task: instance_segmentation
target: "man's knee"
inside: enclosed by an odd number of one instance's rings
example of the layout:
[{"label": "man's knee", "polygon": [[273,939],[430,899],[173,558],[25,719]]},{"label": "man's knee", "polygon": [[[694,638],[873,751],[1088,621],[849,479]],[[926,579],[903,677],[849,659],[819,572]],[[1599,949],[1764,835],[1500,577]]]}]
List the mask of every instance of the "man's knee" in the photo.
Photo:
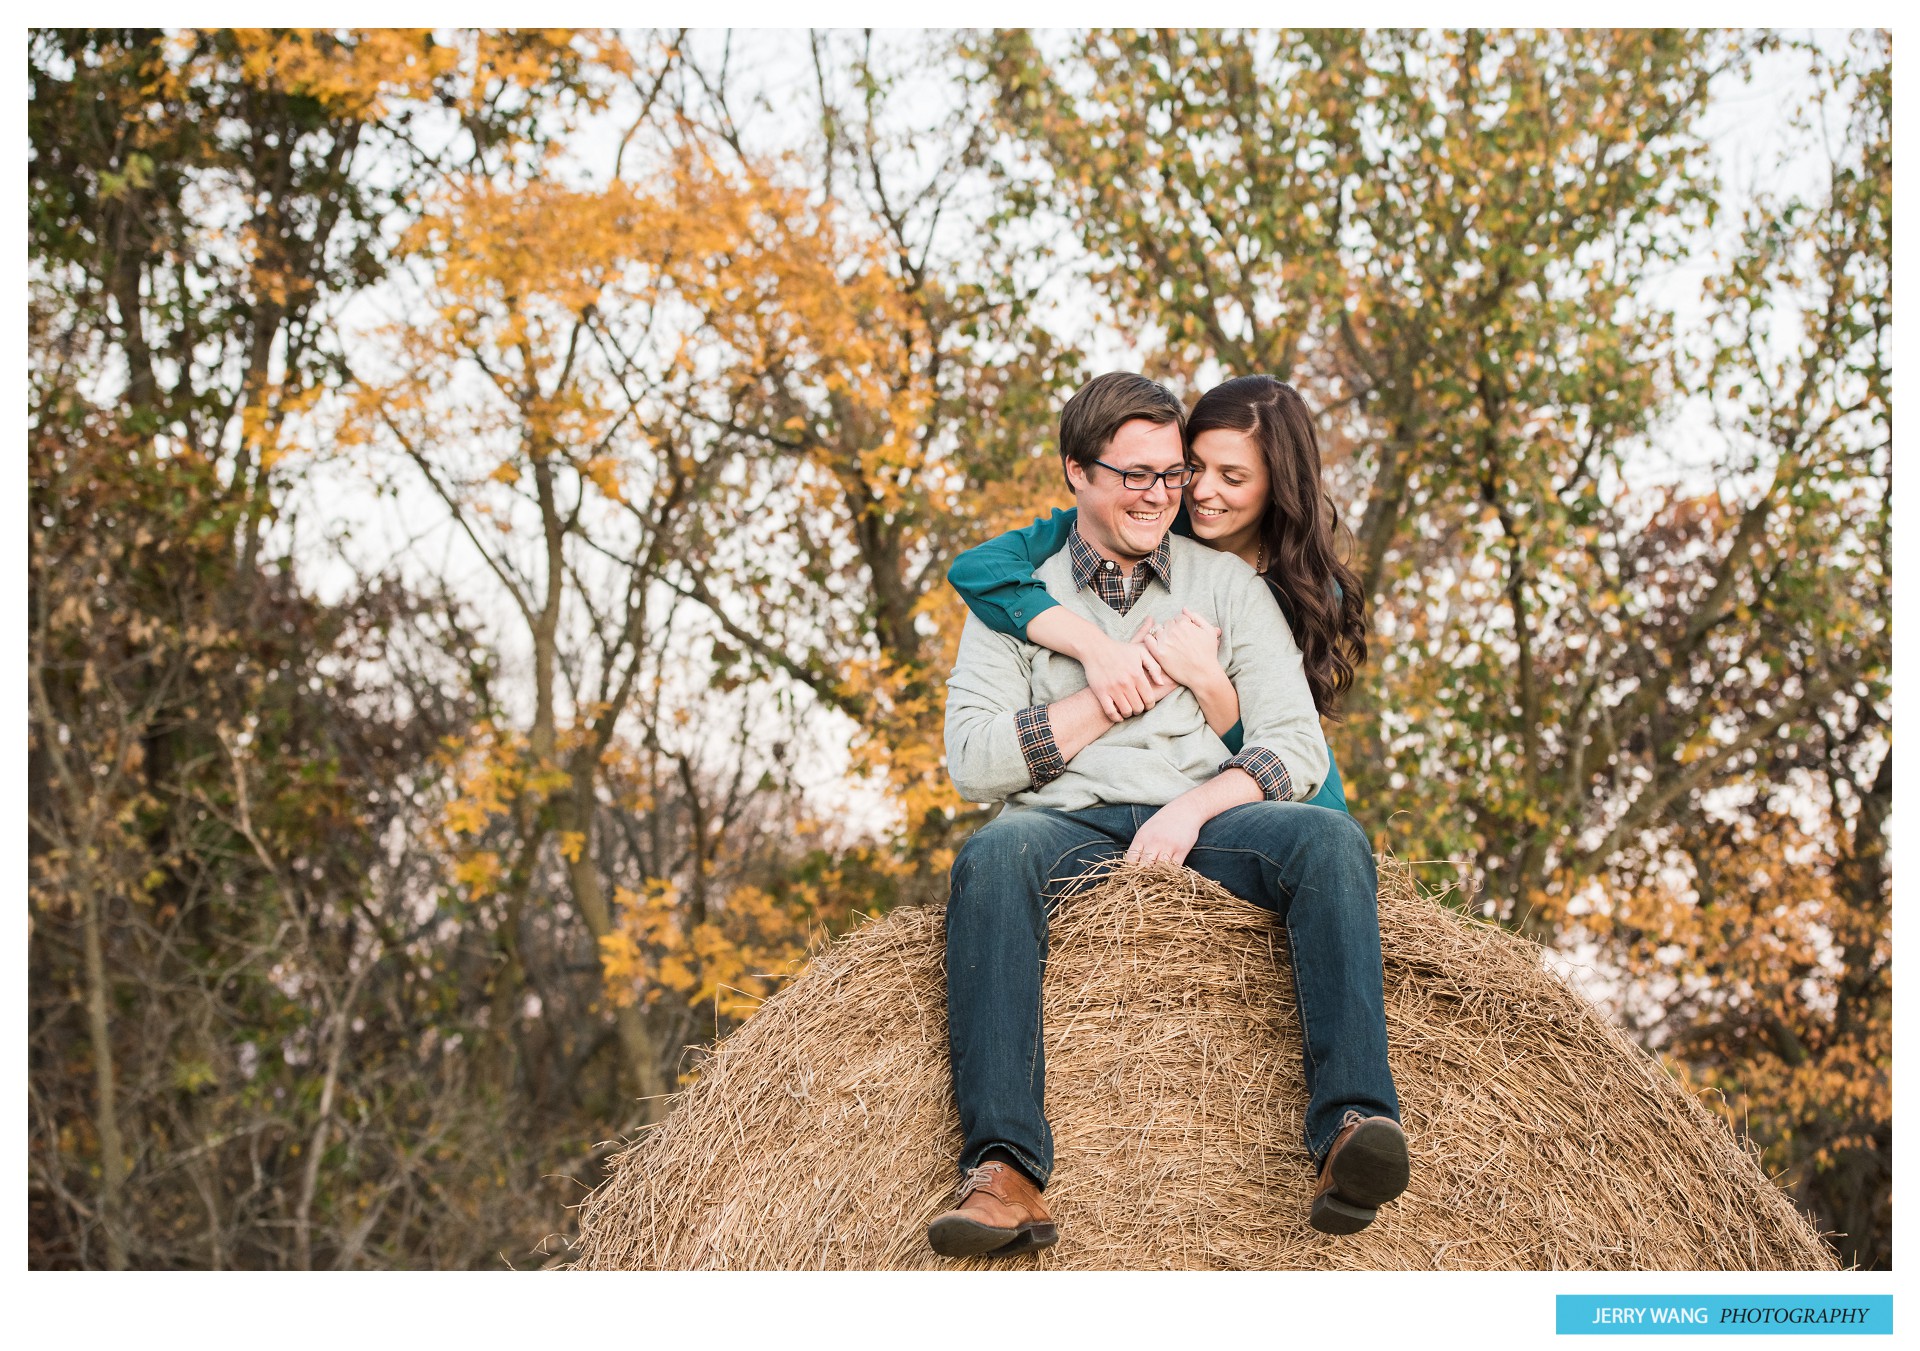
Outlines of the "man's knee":
[{"label": "man's knee", "polygon": [[1356,821],[1345,812],[1293,802],[1263,802],[1242,809],[1253,817],[1252,824],[1281,852],[1303,855],[1316,871],[1340,871],[1373,878],[1374,858],[1370,839]]},{"label": "man's knee", "polygon": [[1347,813],[1319,807],[1304,807],[1315,833],[1315,846],[1330,854],[1363,866],[1371,872],[1374,862],[1372,844],[1364,829]]},{"label": "man's knee", "polygon": [[1345,812],[1294,801],[1261,801],[1234,809],[1236,814],[1245,813],[1270,828],[1317,839],[1335,840],[1351,835],[1364,844],[1367,838],[1352,816]]},{"label": "man's knee", "polygon": [[1044,850],[1048,841],[1058,834],[1058,826],[1041,812],[1027,811],[1015,813],[1004,813],[975,832],[961,847],[956,855],[953,870],[956,877],[964,870],[1036,856]]},{"label": "man's knee", "polygon": [[985,891],[997,897],[1010,893],[1039,895],[1057,858],[1073,846],[1057,822],[1043,812],[1033,811],[1003,814],[970,837],[957,852],[949,877],[954,900]]}]

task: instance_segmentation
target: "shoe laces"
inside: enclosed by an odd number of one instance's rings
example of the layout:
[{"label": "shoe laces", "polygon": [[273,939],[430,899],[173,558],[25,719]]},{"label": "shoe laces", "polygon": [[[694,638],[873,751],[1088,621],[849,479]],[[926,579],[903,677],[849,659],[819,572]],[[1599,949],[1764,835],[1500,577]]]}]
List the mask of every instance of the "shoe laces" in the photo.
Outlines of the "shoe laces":
[{"label": "shoe laces", "polygon": [[1344,1129],[1355,1124],[1368,1119],[1362,1112],[1352,1109],[1348,1109],[1341,1120],[1340,1129]]},{"label": "shoe laces", "polygon": [[968,1171],[960,1186],[955,1198],[956,1202],[963,1200],[974,1191],[986,1188],[996,1181],[998,1171],[1006,1166],[996,1162],[974,1167]]}]

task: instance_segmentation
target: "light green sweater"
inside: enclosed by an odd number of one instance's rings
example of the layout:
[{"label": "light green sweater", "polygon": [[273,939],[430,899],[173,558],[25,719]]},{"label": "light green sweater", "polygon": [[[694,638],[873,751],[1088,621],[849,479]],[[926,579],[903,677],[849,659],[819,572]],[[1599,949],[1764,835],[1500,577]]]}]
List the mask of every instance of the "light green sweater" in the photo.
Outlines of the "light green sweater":
[{"label": "light green sweater", "polygon": [[[1099,804],[1161,805],[1214,776],[1231,753],[1206,722],[1195,695],[1182,687],[1149,711],[1111,727],[1070,761],[1065,773],[1036,790],[1019,746],[1013,719],[1020,708],[1057,702],[1087,687],[1079,662],[994,630],[969,614],[949,684],[945,731],[949,771],[960,794],[969,801],[1076,810]],[[1327,751],[1296,643],[1280,612],[1254,571],[1239,558],[1173,535],[1169,564],[1171,590],[1154,577],[1129,613],[1120,615],[1089,590],[1074,590],[1068,550],[1049,557],[1034,573],[1056,600],[1118,640],[1126,641],[1149,615],[1164,623],[1188,607],[1220,628],[1222,664],[1239,696],[1245,748],[1266,747],[1287,766],[1294,801],[1312,797],[1327,774]]]}]

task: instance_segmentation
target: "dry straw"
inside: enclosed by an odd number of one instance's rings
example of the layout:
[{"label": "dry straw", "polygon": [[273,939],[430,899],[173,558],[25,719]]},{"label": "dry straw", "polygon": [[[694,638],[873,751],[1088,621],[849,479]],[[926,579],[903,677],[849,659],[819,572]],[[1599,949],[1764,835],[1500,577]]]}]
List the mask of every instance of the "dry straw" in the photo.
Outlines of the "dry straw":
[{"label": "dry straw", "polygon": [[610,1179],[584,1203],[576,1265],[586,1268],[743,1269],[1000,1267],[1070,1269],[1832,1269],[1834,1255],[1728,1128],[1545,967],[1537,946],[1419,896],[1404,865],[1381,865],[1380,907],[1391,1058],[1413,1154],[1410,1190],[1358,1236],[1323,1237],[1305,1222],[1313,1177],[1300,1137],[1304,1103],[1298,1029],[1284,932],[1262,911],[1188,871],[1164,867],[1119,868],[1107,883],[1068,897],[1055,915],[1045,987],[1048,1111],[1056,1133],[1056,1168],[1046,1196],[1062,1230],[1056,1249],[1002,1262],[947,1262],[926,1249],[925,1224],[951,1203],[959,1138],[946,1067],[942,912],[900,909],[839,941],[709,1056],[666,1120],[614,1159]]}]

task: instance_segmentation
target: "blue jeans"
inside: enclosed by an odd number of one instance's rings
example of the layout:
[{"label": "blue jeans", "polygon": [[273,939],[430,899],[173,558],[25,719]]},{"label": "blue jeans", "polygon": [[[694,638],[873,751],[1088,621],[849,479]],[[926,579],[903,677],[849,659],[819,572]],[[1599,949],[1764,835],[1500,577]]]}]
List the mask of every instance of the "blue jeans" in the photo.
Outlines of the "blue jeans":
[{"label": "blue jeans", "polygon": [[[1076,812],[1030,809],[1005,812],[965,842],[953,865],[946,931],[950,1053],[954,1092],[964,1135],[960,1169],[976,1167],[988,1149],[1003,1148],[1044,1187],[1053,1166],[1053,1137],[1044,1113],[1044,1054],[1041,1031],[1041,971],[1047,949],[1049,917],[1067,882],[1102,860],[1124,855],[1135,833],[1158,808],[1147,806],[1100,806]],[[1388,1064],[1374,863],[1369,840],[1345,813],[1299,803],[1263,802],[1234,807],[1205,824],[1185,864],[1231,892],[1277,914],[1287,927],[1303,1041],[1304,1076],[1309,1098],[1304,1141],[1316,1164],[1329,1149],[1347,1110],[1399,1119],[1398,1102]]]}]

